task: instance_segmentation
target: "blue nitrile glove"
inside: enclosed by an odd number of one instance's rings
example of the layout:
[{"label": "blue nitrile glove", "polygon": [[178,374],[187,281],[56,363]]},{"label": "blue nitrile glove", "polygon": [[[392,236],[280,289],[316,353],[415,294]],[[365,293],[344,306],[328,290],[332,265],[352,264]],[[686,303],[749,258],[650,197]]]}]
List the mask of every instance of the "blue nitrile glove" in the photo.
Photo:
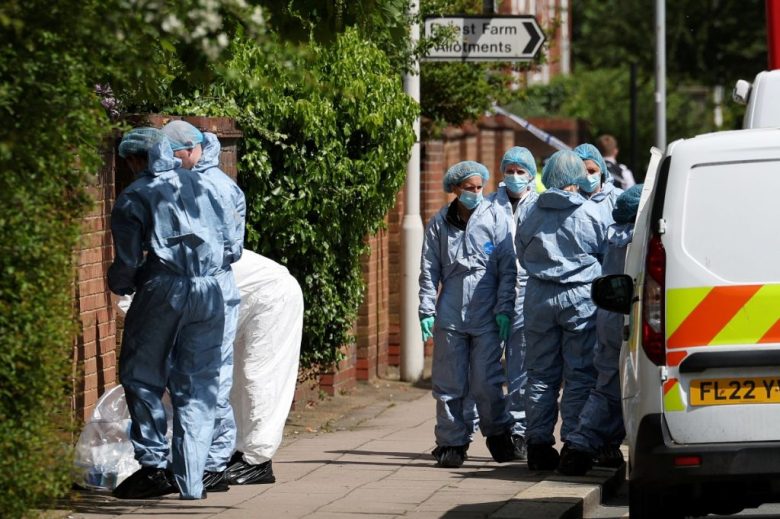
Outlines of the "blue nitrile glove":
[{"label": "blue nitrile glove", "polygon": [[434,322],[435,318],[431,316],[421,319],[420,323],[422,331],[422,339],[425,343],[428,339],[433,337],[433,330]]},{"label": "blue nitrile glove", "polygon": [[509,337],[511,325],[509,317],[503,314],[497,314],[495,318],[499,328],[499,339],[502,341],[507,341]]}]

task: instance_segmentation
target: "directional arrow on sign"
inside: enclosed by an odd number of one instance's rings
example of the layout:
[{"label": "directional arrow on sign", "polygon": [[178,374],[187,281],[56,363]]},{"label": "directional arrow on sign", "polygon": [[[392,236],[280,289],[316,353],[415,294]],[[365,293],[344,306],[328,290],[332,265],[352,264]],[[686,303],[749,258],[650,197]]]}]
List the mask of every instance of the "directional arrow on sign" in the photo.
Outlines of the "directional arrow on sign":
[{"label": "directional arrow on sign", "polygon": [[428,38],[435,36],[440,31],[448,31],[454,36],[435,46],[424,59],[434,61],[531,61],[538,55],[545,40],[544,34],[535,17],[526,15],[517,16],[494,16],[490,17],[470,16],[450,16],[425,18],[425,33]]},{"label": "directional arrow on sign", "polygon": [[532,21],[524,21],[523,24],[529,36],[529,41],[522,53],[534,57],[536,57],[544,41],[544,35],[535,18]]}]

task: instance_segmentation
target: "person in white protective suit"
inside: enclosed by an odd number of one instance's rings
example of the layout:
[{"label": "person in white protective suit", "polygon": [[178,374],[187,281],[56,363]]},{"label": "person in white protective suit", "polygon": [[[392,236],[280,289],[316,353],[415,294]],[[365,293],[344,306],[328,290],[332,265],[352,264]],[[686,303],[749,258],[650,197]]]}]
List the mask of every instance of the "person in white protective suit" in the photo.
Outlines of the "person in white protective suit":
[{"label": "person in white protective suit", "polygon": [[237,428],[236,449],[226,472],[227,483],[236,485],[271,483],[275,481],[271,460],[281,443],[285,424],[293,399],[297,380],[304,307],[302,291],[298,283],[285,267],[265,257],[245,249],[241,259],[232,266],[241,297],[238,326],[234,349],[234,381],[230,397],[233,406]]}]

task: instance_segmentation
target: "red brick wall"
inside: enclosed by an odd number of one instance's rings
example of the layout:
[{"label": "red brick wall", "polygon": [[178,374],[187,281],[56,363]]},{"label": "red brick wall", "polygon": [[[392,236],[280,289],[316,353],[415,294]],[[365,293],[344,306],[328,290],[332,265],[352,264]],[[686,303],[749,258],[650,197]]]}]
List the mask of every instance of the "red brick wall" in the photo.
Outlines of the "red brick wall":
[{"label": "red brick wall", "polygon": [[112,259],[112,241],[110,231],[110,213],[114,200],[114,151],[107,151],[104,155],[104,166],[92,180],[88,190],[95,203],[82,220],[82,232],[76,252],[77,270],[74,295],[81,331],[74,344],[73,355],[75,370],[73,406],[77,419],[87,419],[92,412],[98,397],[107,389],[116,385],[116,329],[114,313],[106,280],[106,273]]}]

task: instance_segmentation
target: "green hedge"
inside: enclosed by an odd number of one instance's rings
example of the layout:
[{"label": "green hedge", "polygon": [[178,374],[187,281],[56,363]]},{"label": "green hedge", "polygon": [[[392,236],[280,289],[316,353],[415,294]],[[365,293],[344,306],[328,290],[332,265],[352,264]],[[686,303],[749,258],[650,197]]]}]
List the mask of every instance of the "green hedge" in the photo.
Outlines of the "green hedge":
[{"label": "green hedge", "polygon": [[[83,171],[95,171],[99,163],[98,148],[105,129],[105,116],[89,80],[89,65],[81,59],[83,40],[77,11],[68,14],[50,3],[44,6],[31,1],[26,10],[3,14],[16,16],[0,32],[0,105],[3,123],[0,127],[0,340],[0,517],[22,517],[33,507],[46,505],[51,498],[67,491],[72,457],[67,448],[70,442],[70,400],[73,340],[73,252],[78,233],[79,216],[88,203],[82,191],[85,178]],[[46,25],[48,30],[32,29]]]},{"label": "green hedge", "polygon": [[248,40],[236,42],[231,50],[233,56],[217,81],[199,97],[172,108],[172,112],[199,115],[227,115],[236,117],[244,134],[239,163],[240,181],[246,191],[248,207],[248,247],[285,264],[303,287],[305,305],[302,363],[305,367],[328,368],[340,358],[340,347],[355,340],[350,333],[364,290],[359,258],[366,250],[365,237],[378,230],[402,186],[413,138],[412,124],[418,108],[403,91],[400,77],[391,69],[384,54],[372,44],[360,38],[354,29],[349,29],[328,46],[311,44],[309,54],[277,42],[263,46]]}]

